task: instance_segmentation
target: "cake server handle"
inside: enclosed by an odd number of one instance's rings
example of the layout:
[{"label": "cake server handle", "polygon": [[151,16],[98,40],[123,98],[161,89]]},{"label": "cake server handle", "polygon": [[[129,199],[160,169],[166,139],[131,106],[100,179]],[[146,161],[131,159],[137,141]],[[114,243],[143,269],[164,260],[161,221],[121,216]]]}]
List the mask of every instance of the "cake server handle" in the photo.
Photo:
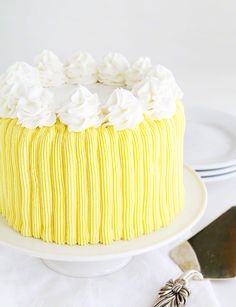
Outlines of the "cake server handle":
[{"label": "cake server handle", "polygon": [[191,292],[189,288],[187,286],[188,282],[192,279],[197,280],[202,280],[203,278],[202,274],[199,272],[195,270],[191,270],[186,272],[179,277],[175,281],[171,279],[159,290],[157,302],[155,303],[153,307],[181,307],[186,305],[189,296]]}]

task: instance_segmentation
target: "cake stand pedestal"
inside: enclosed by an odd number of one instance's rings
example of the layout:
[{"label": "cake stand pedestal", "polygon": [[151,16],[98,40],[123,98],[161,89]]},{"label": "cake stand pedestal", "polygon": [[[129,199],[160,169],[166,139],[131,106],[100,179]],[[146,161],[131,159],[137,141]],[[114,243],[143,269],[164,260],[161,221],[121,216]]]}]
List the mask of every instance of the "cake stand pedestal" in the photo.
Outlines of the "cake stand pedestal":
[{"label": "cake stand pedestal", "polygon": [[119,270],[125,266],[131,261],[132,257],[123,257],[125,258],[111,260],[87,262],[72,262],[60,261],[41,259],[44,264],[50,269],[56,272],[66,276],[83,278],[87,277],[88,278],[96,277],[109,274]]},{"label": "cake stand pedestal", "polygon": [[184,210],[179,214],[169,226],[151,234],[142,236],[129,241],[117,241],[107,246],[100,244],[84,246],[77,246],[59,245],[32,238],[24,237],[10,228],[4,218],[0,216],[0,243],[15,249],[27,255],[40,258],[47,267],[56,272],[64,275],[76,277],[93,277],[108,274],[116,271],[128,264],[132,257],[152,250],[165,245],[175,240],[191,229],[199,220],[203,214],[206,208],[207,198],[207,194],[205,186],[198,174],[188,166],[184,166],[184,182],[186,198],[186,202]]}]

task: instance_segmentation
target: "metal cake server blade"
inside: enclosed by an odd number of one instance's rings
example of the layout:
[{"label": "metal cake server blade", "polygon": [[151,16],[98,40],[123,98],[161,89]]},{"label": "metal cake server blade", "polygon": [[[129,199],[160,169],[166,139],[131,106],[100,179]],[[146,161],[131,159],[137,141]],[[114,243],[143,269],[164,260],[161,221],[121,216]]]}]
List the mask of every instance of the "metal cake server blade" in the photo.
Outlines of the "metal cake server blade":
[{"label": "metal cake server blade", "polygon": [[190,290],[187,286],[188,281],[192,279],[223,279],[236,278],[236,205],[224,213],[198,233],[191,238],[170,251],[170,256],[175,263],[181,268],[184,273],[177,279],[168,281],[164,287],[159,292],[158,299],[154,307],[162,307],[166,306],[175,307],[185,306],[189,295],[190,295]]}]

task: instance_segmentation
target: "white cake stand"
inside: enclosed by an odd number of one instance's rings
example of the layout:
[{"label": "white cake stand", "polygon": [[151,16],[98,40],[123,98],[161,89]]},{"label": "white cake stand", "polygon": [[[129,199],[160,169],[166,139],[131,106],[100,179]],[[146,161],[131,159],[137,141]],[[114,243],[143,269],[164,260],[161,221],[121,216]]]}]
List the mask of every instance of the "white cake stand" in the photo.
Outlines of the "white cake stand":
[{"label": "white cake stand", "polygon": [[27,255],[40,258],[49,268],[57,272],[68,276],[79,277],[92,277],[107,274],[115,271],[123,267],[131,260],[133,256],[144,253],[167,244],[176,239],[192,228],[196,224],[203,214],[206,208],[207,196],[205,185],[197,174],[189,166],[184,166],[184,181],[186,196],[186,204],[185,208],[174,220],[171,225],[156,232],[128,241],[117,241],[110,245],[106,246],[100,244],[84,246],[77,246],[59,245],[52,243],[47,243],[37,239],[24,237],[10,228],[4,218],[0,217],[0,243],[13,248]]}]

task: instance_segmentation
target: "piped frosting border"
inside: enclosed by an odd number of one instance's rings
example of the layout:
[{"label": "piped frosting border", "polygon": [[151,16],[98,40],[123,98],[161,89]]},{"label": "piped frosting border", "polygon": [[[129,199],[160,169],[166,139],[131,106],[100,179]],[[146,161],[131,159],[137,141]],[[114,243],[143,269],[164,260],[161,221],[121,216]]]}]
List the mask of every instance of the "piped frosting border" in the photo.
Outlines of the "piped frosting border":
[{"label": "piped frosting border", "polygon": [[[118,53],[108,53],[98,65],[94,59],[88,52],[80,52],[74,55],[63,64],[53,52],[45,50],[36,58],[35,67],[22,62],[18,62],[11,66],[0,78],[0,118],[17,118],[20,125],[32,129],[44,126],[52,126],[59,120],[68,127],[69,131],[79,132],[92,127],[107,126],[113,126],[115,130],[133,129],[143,121],[145,114],[152,120],[160,120],[164,118],[170,118],[176,113],[176,101],[182,98],[183,94],[176,82],[172,73],[166,68],[160,65],[153,66],[149,58],[145,57],[138,58],[134,63],[130,64],[124,56]],[[51,87],[57,87],[64,84],[73,84],[78,86],[69,99],[59,108],[57,107]],[[90,92],[86,86],[95,83],[99,83],[110,86],[116,87],[106,101],[100,101],[98,95]]]}]

